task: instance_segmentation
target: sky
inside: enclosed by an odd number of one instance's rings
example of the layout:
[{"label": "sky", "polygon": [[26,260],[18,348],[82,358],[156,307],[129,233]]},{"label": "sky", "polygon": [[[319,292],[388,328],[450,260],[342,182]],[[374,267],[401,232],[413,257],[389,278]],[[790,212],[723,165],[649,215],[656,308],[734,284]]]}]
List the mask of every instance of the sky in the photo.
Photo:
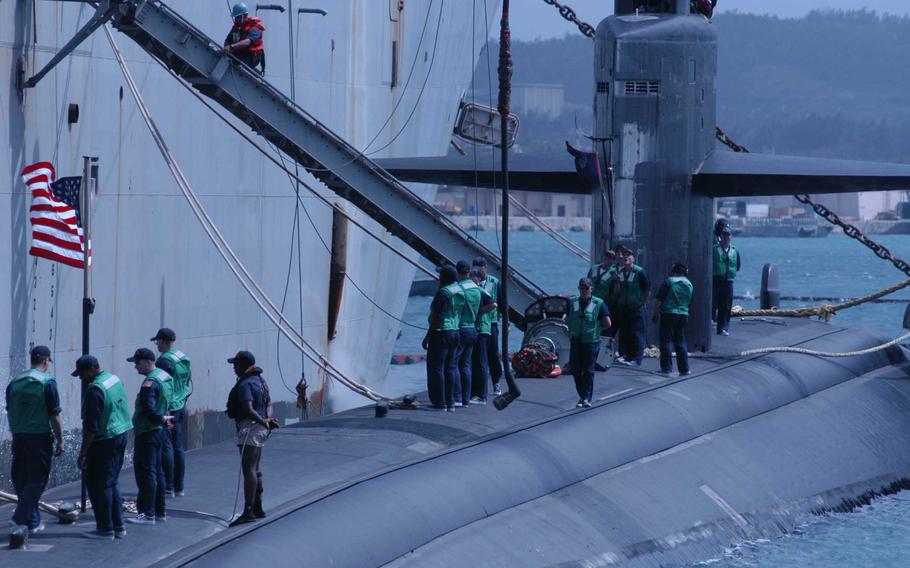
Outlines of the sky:
[{"label": "sky", "polygon": [[[762,14],[772,14],[782,17],[800,17],[814,9],[858,9],[864,7],[880,13],[884,12],[903,15],[910,15],[910,0],[718,0],[717,12],[734,11]],[[555,8],[546,4],[541,0],[511,0],[511,27],[513,38],[520,40],[544,39],[563,36],[567,32],[574,32],[575,28],[561,18]],[[573,8],[581,19],[595,26],[603,18],[612,13],[613,0],[558,0]],[[498,20],[494,27],[498,30]]]}]

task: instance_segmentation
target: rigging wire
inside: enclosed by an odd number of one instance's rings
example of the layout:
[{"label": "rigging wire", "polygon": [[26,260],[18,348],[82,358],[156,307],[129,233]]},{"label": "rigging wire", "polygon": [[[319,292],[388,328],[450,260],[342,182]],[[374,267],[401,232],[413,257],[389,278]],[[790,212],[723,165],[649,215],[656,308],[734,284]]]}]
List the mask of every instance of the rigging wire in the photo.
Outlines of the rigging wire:
[{"label": "rigging wire", "polygon": [[[342,169],[356,162],[363,157],[371,155],[366,153],[379,137],[394,117],[405,97],[404,96],[410,83],[418,63],[419,57],[432,11],[432,7],[435,0],[430,0],[421,33],[416,47],[413,61],[404,84],[400,91],[401,95],[395,103],[390,113],[383,124],[362,150],[359,150],[354,157],[336,166],[323,168],[311,167],[308,171],[319,171],[330,172]],[[420,104],[420,96],[414,106]],[[437,39],[439,30],[437,25]],[[428,71],[428,76],[431,68]]]},{"label": "rigging wire", "polygon": [[[301,207],[318,239],[331,257],[331,248],[325,241],[318,229],[308,210],[301,200],[299,194],[299,184],[305,185],[300,178],[296,160],[292,160],[295,165],[295,173],[291,174],[290,168],[285,162],[285,156],[276,145],[266,138],[266,142],[278,157],[280,161],[280,167],[287,175],[290,182],[295,190],[296,196],[295,207]],[[428,328],[410,323],[392,314],[379,304],[371,297],[345,272],[345,277],[357,291],[361,293],[368,302],[390,318],[402,324],[421,330],[427,330]],[[241,92],[236,83],[236,76],[232,75],[237,93]],[[301,297],[301,330],[302,328],[302,295]],[[298,256],[299,254],[299,242],[300,234],[298,231]],[[247,106],[241,97],[241,105]]]},{"label": "rigging wire", "polygon": [[[378,303],[354,281],[352,277],[345,271],[345,278],[367,301],[384,314],[390,318],[402,324],[421,330],[427,330],[428,328],[410,323],[390,313]],[[318,240],[329,255],[331,255],[331,248],[327,243],[319,231],[307,208],[303,203],[298,192],[297,197],[297,203],[298,207],[302,208]],[[275,151],[284,166],[285,158],[276,147]],[[288,173],[288,177],[293,185],[294,181]],[[290,170],[285,165],[286,171]]]},{"label": "rigging wire", "polygon": [[207,213],[174,159],[161,134],[153,120],[119,49],[108,24],[104,24],[104,29],[119,65],[142,116],[178,185],[186,198],[194,214],[200,222],[204,231],[241,285],[265,315],[284,333],[286,337],[312,361],[345,386],[355,392],[375,401],[389,399],[352,380],[327,359],[296,330],[265,292],[255,278],[250,274]]},{"label": "rigging wire", "polygon": [[[294,219],[292,227],[292,231],[290,239],[291,243],[286,276],[286,280],[281,303],[280,308],[283,313],[285,307],[288,293],[292,266],[293,266],[294,248],[294,238],[295,234],[299,228],[299,208],[295,208]],[[296,394],[287,383],[283,374],[283,370],[281,365],[280,346],[281,333],[279,332],[276,339],[276,361],[280,379],[285,388],[292,394]],[[301,328],[302,326],[302,318],[301,320]]]},{"label": "rigging wire", "polygon": [[[178,75],[157,59],[154,60],[192,95],[246,141],[259,151],[267,159],[290,175],[294,175],[279,159],[272,155],[271,150],[264,148],[251,136],[239,128],[236,124],[226,117],[215,107]],[[436,278],[435,274],[400,251],[352,216],[351,214],[336,206],[311,185],[302,178],[298,176],[294,179],[313,194],[317,199],[330,208],[336,210],[350,222],[362,230],[368,235],[395,254],[431,278]]]},{"label": "rigging wire", "polygon": [[[477,155],[477,145],[475,142],[472,146],[472,151],[474,175],[474,207],[475,211],[474,238],[477,239],[480,228],[479,223],[479,177]],[[472,24],[471,59],[472,64],[471,75],[471,104],[475,105],[475,95],[476,67],[473,56],[476,45],[476,4],[477,0],[472,0]],[[486,13],[484,17],[486,21]]]},{"label": "rigging wire", "polygon": [[[494,108],[493,97],[492,69],[489,45],[489,40],[492,22],[489,19],[489,12],[487,4],[487,0],[483,0],[484,6],[485,19],[487,19],[487,26],[486,35],[487,41],[485,45],[488,86],[489,108]],[[498,252],[501,258],[502,252],[499,219],[496,209],[494,199],[494,209],[493,213],[494,223],[495,239]],[[491,155],[491,174],[492,186],[495,191],[496,188],[496,169],[495,156]],[[508,226],[503,228],[508,231]]]},{"label": "rigging wire", "polygon": [[387,148],[395,142],[401,135],[410,123],[419,107],[426,88],[433,70],[437,53],[438,41],[440,36],[442,15],[445,7],[445,0],[441,0],[437,23],[432,55],[430,59],[429,66],[425,77],[417,96],[417,99],[410,113],[401,127],[395,135],[385,144],[379,148],[365,154],[367,156],[371,156],[376,154]]}]

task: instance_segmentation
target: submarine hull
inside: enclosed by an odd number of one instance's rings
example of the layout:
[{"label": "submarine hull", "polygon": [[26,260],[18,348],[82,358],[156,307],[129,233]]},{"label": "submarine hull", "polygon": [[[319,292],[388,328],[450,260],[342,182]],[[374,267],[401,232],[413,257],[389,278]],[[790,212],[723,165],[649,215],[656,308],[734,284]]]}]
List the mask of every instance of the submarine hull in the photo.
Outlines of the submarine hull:
[{"label": "submarine hull", "polygon": [[[575,411],[577,397],[571,377],[520,380],[523,395],[504,412],[477,405],[452,414],[427,410],[392,410],[386,418],[375,418],[371,406],[280,429],[268,441],[263,456],[265,520],[231,529],[224,528],[235,504],[239,458],[231,441],[188,453],[187,498],[170,500],[167,525],[131,530],[130,547],[104,546],[83,539],[59,538],[79,529],[53,526],[39,538],[56,545],[52,555],[18,554],[17,566],[86,565],[112,561],[123,566],[229,565],[261,561],[276,566],[455,566],[683,565],[716,557],[735,542],[784,534],[808,514],[854,507],[874,495],[903,488],[910,467],[910,366],[902,346],[839,360],[783,353],[739,358],[719,357],[753,347],[789,345],[840,352],[868,349],[887,340],[878,335],[819,322],[774,320],[736,322],[731,338],[718,338],[711,356],[693,359],[691,377],[661,376],[653,359],[638,369],[613,369],[596,377],[594,408]],[[79,489],[75,484],[52,489],[47,500],[75,499]],[[127,501],[135,495],[131,471],[123,470],[120,482]],[[15,552],[0,551],[0,564]]]}]

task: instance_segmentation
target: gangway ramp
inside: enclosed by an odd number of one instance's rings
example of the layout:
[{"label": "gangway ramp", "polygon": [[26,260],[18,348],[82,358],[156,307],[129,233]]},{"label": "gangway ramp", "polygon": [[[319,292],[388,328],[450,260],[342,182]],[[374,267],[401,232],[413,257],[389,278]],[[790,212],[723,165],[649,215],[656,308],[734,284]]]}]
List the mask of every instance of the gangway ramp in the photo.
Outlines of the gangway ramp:
[{"label": "gangway ramp", "polygon": [[[223,107],[297,162],[312,175],[337,194],[350,202],[427,259],[438,264],[481,256],[487,259],[489,272],[502,278],[501,259],[432,206],[286,96],[256,72],[222,50],[220,45],[163,3],[143,0],[121,0],[111,20],[113,26],[199,91]],[[510,270],[509,287],[510,319],[522,327],[524,309],[545,293],[517,271]]]}]

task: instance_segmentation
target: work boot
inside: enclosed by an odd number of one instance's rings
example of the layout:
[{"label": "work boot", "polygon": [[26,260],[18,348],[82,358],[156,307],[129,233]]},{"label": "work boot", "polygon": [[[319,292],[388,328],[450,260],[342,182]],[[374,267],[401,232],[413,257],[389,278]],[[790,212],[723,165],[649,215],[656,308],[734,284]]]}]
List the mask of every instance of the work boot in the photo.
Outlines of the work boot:
[{"label": "work boot", "polygon": [[256,494],[256,498],[253,509],[253,513],[254,517],[258,519],[265,518],[266,514],[264,511],[262,503],[262,492]]},{"label": "work boot", "polygon": [[234,527],[243,524],[256,522],[256,518],[254,513],[253,508],[245,508],[244,512],[239,516],[229,523],[228,527]]}]

